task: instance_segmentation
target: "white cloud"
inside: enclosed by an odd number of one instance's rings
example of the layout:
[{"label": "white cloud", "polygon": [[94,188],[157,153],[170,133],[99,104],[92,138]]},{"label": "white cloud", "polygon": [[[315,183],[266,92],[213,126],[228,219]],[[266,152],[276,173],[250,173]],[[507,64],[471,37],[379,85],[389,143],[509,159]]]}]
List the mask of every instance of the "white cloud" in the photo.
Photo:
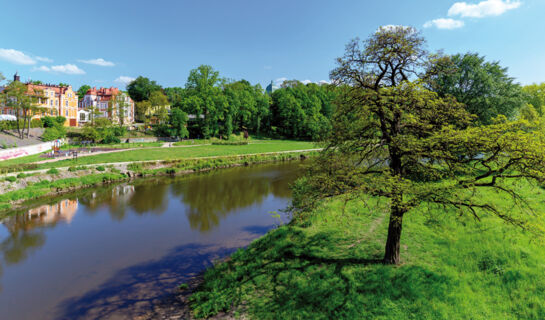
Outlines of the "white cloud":
[{"label": "white cloud", "polygon": [[122,83],[126,85],[127,85],[131,82],[135,80],[135,78],[127,76],[119,76],[118,78],[114,80],[115,82]]},{"label": "white cloud", "polygon": [[37,63],[34,59],[20,51],[13,49],[4,49],[0,48],[0,59],[3,60],[16,64],[23,65],[32,65]]},{"label": "white cloud", "polygon": [[279,85],[283,84],[283,82],[289,80],[285,77],[280,77],[282,78],[278,78],[275,80],[275,84],[278,86],[281,86]]},{"label": "white cloud", "polygon": [[34,71],[38,71],[49,72],[52,70],[49,67],[45,66],[39,66],[41,67],[36,67],[31,70]]},{"label": "white cloud", "polygon": [[85,71],[81,69],[75,65],[71,64],[67,64],[63,65],[58,65],[50,67],[51,71],[56,72],[68,74],[77,75],[85,74]]},{"label": "white cloud", "polygon": [[304,80],[300,82],[304,84],[306,84],[304,85],[311,83],[312,83],[312,81],[307,79],[308,80]]},{"label": "white cloud", "polygon": [[433,20],[429,21],[424,24],[424,28],[437,27],[435,28],[442,29],[446,29],[450,30],[460,28],[464,26],[464,21],[447,18],[440,18]]},{"label": "white cloud", "polygon": [[317,83],[320,85],[326,84],[330,84],[330,81],[325,80],[321,80]]},{"label": "white cloud", "polygon": [[35,56],[34,59],[38,61],[43,62],[49,63],[53,62],[53,60],[49,58],[45,57]]},{"label": "white cloud", "polygon": [[487,0],[479,2],[478,4],[469,4],[466,2],[458,2],[453,4],[449,10],[448,13],[449,16],[457,16],[475,18],[482,18],[488,16],[498,16],[510,10],[518,8],[522,3],[517,0]]},{"label": "white cloud", "polygon": [[107,61],[101,58],[97,58],[99,59],[82,60],[78,60],[78,62],[89,64],[106,67],[111,67],[116,65],[113,62]]}]

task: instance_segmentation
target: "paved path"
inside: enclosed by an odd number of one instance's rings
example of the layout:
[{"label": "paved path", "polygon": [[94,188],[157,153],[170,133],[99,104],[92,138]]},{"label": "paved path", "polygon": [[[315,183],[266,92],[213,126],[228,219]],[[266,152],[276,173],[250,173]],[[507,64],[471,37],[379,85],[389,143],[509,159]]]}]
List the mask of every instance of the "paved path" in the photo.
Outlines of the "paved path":
[{"label": "paved path", "polygon": [[[169,147],[164,144],[160,147],[143,147],[135,148],[117,149],[113,149],[109,151],[100,151],[88,153],[84,153],[78,154],[78,158],[97,155],[112,153],[122,152],[136,150],[149,149],[153,149]],[[64,156],[66,157],[61,157],[50,159],[34,162],[32,163],[39,164],[48,163],[53,162],[70,159],[74,158],[71,156]],[[197,146],[211,145],[209,144],[200,144],[196,145],[191,145],[173,146],[170,148],[198,147]],[[67,150],[62,150],[65,151]]]}]

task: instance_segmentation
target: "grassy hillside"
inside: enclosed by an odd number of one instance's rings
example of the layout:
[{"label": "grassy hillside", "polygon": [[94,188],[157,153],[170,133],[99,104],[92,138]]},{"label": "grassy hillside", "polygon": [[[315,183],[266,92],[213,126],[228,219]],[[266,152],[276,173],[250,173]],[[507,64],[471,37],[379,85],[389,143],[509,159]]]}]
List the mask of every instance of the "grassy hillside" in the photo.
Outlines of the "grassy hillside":
[{"label": "grassy hillside", "polygon": [[[402,239],[402,266],[386,266],[376,262],[383,257],[388,218],[387,206],[373,199],[352,201],[347,203],[338,198],[329,201],[301,222],[279,228],[251,244],[247,249],[237,251],[228,262],[222,263],[206,272],[204,283],[192,297],[192,307],[197,316],[204,317],[225,310],[233,309],[257,319],[545,319],[545,250],[542,242],[532,236],[491,216],[484,217],[480,223],[469,217],[459,216],[455,213],[422,206],[406,215]],[[528,198],[538,203],[537,214],[545,213],[544,191],[520,184]],[[482,195],[499,203],[507,210],[514,210],[510,203],[493,192]]]}]

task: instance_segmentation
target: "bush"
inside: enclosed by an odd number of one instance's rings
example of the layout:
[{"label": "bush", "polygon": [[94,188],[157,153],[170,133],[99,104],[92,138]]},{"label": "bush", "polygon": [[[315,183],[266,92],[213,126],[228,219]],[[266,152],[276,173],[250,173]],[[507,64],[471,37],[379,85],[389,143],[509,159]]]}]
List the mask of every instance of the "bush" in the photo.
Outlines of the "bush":
[{"label": "bush", "polygon": [[17,177],[13,176],[9,176],[5,178],[5,180],[11,182],[15,182],[17,179]]},{"label": "bush", "polygon": [[52,168],[48,170],[47,173],[50,174],[59,174],[59,170],[55,168]]},{"label": "bush", "polygon": [[41,119],[32,119],[31,122],[31,128],[41,128],[43,127],[43,123],[42,123]]},{"label": "bush", "polygon": [[49,127],[45,129],[44,133],[42,135],[42,140],[45,141],[52,141],[57,139],[61,139],[65,137],[66,137],[66,131],[64,127],[57,126],[53,127]]},{"label": "bush", "polygon": [[103,166],[97,166],[96,169],[97,171],[101,171],[101,172],[105,171],[105,167]]}]

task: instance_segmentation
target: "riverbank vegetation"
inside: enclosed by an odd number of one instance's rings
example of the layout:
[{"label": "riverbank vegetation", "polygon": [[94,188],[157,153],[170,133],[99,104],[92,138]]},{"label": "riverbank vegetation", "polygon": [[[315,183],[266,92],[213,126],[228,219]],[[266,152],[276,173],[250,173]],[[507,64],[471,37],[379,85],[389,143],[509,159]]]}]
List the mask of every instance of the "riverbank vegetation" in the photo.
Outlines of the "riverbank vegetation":
[{"label": "riverbank vegetation", "polygon": [[541,276],[544,263],[545,208],[541,200],[545,178],[545,143],[544,120],[536,109],[525,105],[523,92],[497,63],[487,63],[476,54],[446,56],[439,53],[431,54],[425,49],[425,39],[414,28],[399,26],[380,27],[367,40],[356,39],[349,43],[331,76],[337,86],[330,132],[322,137],[324,149],[312,163],[306,176],[295,183],[291,223],[268,234],[205,273],[204,281],[191,297],[193,311],[197,317],[207,317],[223,311],[237,312],[259,319],[453,319],[542,319],[545,315],[545,305],[541,302],[545,288],[545,279]]},{"label": "riverbank vegetation", "polygon": [[233,145],[229,146],[219,145],[200,145],[188,147],[149,148],[123,151],[93,155],[71,159],[62,160],[37,164],[35,162],[47,160],[36,155],[0,162],[0,172],[10,172],[34,170],[63,167],[120,162],[150,161],[153,160],[173,160],[204,157],[214,157],[281,152],[285,151],[304,150],[317,148],[315,144],[311,142],[301,141],[277,140],[267,140],[261,142],[253,143],[246,145]]},{"label": "riverbank vegetation", "polygon": [[165,161],[136,162],[122,165],[74,166],[62,169],[52,168],[45,173],[21,174],[4,178],[4,185],[0,184],[1,193],[0,197],[0,218],[18,206],[22,206],[26,200],[34,200],[47,196],[52,196],[87,187],[131,179],[137,177],[142,177],[168,175],[179,175],[202,171],[269,162],[300,160],[315,156],[317,152],[289,152],[285,153],[276,153],[241,155],[208,158],[184,159]]},{"label": "riverbank vegetation", "polygon": [[[229,261],[217,265],[205,273],[203,284],[192,297],[192,307],[196,316],[207,317],[222,311],[235,310],[256,319],[540,319],[545,318],[545,304],[542,299],[545,288],[545,279],[542,275],[545,258],[544,244],[529,233],[523,232],[492,215],[482,216],[480,224],[471,217],[455,215],[455,210],[444,210],[425,205],[407,214],[404,221],[402,253],[403,263],[396,268],[381,263],[388,227],[389,203],[383,200],[367,197],[351,200],[347,197],[339,196],[325,202],[304,217],[277,229],[232,255]],[[513,209],[510,198],[500,197],[494,192],[486,192],[482,194],[485,201],[493,201],[506,210]],[[544,191],[522,182],[519,187],[527,199],[538,200],[544,196]],[[545,207],[541,203],[534,209],[544,211]]]}]

